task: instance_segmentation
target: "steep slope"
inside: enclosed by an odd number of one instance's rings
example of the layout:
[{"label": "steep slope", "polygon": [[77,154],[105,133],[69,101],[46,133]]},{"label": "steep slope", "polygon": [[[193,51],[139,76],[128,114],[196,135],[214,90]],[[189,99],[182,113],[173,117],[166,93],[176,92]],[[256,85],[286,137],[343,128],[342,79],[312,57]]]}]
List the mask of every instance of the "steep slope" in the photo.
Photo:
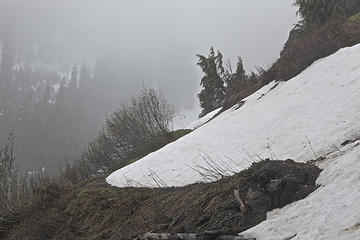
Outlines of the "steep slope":
[{"label": "steep slope", "polygon": [[360,140],[330,154],[318,163],[320,167],[324,169],[316,182],[322,186],[306,198],[280,209],[268,213],[267,220],[244,233],[247,237],[255,237],[259,240],[276,240],[280,239],[307,240],[313,239],[322,240],[337,240],[360,239],[360,207],[359,203],[360,195]]},{"label": "steep slope", "polygon": [[163,183],[169,186],[180,186],[204,180],[201,169],[218,167],[227,174],[244,169],[250,166],[251,162],[266,158],[279,159],[291,158],[297,161],[308,161],[334,150],[344,141],[360,132],[360,44],[350,48],[343,49],[328,57],[317,61],[298,76],[286,82],[277,83],[273,82],[245,99],[245,103],[224,112],[215,119],[182,138],[132,164],[113,173],[106,179],[109,184],[121,187],[126,186],[158,186],[159,182]]},{"label": "steep slope", "polygon": [[207,114],[201,118],[188,124],[186,128],[189,129],[195,129],[199,127],[207,122],[217,114],[221,109],[222,108],[219,108]]},{"label": "steep slope", "polygon": [[[225,230],[234,234],[241,232],[265,220],[267,212],[275,208],[304,198],[316,189],[315,181],[322,170],[310,164],[299,163],[291,161],[264,161],[253,164],[250,168],[230,177],[225,178],[215,182],[194,184],[182,187],[168,188],[120,188],[111,186],[105,183],[103,178],[91,179],[75,186],[65,185],[60,186],[53,182],[46,183],[36,192],[41,196],[35,204],[22,210],[20,223],[6,231],[1,226],[0,231],[0,239],[7,240],[36,240],[49,239],[58,240],[62,239],[91,240],[105,239],[114,240],[134,239],[150,231],[174,233],[185,232],[201,234],[210,229]],[[300,177],[303,181],[292,189],[288,188],[279,192],[279,198],[269,193],[265,193],[258,187],[264,179],[270,179],[284,176],[289,175]],[[239,196],[247,203],[247,211],[242,211],[234,193],[234,189],[238,190]]]}]

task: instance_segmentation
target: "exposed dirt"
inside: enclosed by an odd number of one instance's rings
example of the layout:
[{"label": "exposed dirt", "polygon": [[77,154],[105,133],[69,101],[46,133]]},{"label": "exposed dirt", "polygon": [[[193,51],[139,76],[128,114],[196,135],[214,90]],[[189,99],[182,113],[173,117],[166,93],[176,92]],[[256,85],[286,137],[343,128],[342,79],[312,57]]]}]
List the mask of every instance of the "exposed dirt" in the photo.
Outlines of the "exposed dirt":
[{"label": "exposed dirt", "polygon": [[[265,220],[267,211],[287,204],[305,197],[317,188],[315,181],[321,170],[314,166],[309,164],[296,163],[290,160],[282,161],[273,161],[267,160],[253,165],[250,169],[241,172],[232,177],[225,178],[216,182],[207,184],[201,183],[178,188],[151,189],[147,188],[118,188],[107,185],[103,179],[95,179],[71,188],[63,187],[59,188],[54,185],[45,186],[41,194],[41,202],[22,211],[22,223],[9,233],[7,239],[133,239],[149,231],[168,232],[186,232],[197,233],[213,229],[232,229],[235,233],[244,230]],[[240,205],[234,194],[234,190],[239,190],[240,196],[246,207],[245,211],[240,210]],[[283,179],[280,185],[274,184],[280,182],[273,179]],[[174,222],[173,226],[169,227],[170,222]]]}]

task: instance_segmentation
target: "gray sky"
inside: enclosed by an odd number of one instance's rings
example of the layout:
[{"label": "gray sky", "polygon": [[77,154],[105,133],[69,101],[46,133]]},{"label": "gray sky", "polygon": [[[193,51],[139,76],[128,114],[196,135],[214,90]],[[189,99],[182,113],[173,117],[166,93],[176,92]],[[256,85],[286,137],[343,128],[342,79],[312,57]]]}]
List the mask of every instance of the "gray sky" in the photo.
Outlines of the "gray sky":
[{"label": "gray sky", "polygon": [[247,71],[253,70],[255,66],[267,66],[276,59],[293,25],[298,19],[295,14],[296,9],[292,7],[292,0],[0,0],[0,30],[10,23],[13,32],[20,44],[38,43],[42,51],[42,56],[52,56],[47,61],[55,61],[80,64],[84,61],[91,61],[99,56],[106,56],[124,64],[146,65],[149,71],[147,80],[138,79],[139,83],[151,81],[153,85],[163,90],[172,103],[189,108],[193,106],[196,100],[196,95],[199,91],[201,74],[196,64],[196,53],[207,54],[210,45],[223,52],[224,60],[229,59],[234,64],[237,56],[242,56]]}]

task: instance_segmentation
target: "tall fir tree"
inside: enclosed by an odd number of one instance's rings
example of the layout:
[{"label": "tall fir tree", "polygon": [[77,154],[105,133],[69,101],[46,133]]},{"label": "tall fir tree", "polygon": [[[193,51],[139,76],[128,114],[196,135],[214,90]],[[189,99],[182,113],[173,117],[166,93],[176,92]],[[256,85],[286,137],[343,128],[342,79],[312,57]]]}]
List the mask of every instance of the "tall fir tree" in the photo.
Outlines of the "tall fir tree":
[{"label": "tall fir tree", "polygon": [[223,102],[225,98],[224,75],[225,71],[223,65],[223,56],[219,50],[216,54],[213,47],[211,47],[209,51],[208,57],[198,54],[198,62],[197,64],[202,70],[205,75],[201,80],[200,84],[203,88],[198,95],[200,105],[203,109],[199,117],[201,117],[214,110],[222,106]]},{"label": "tall fir tree", "polygon": [[75,91],[77,89],[78,83],[78,70],[76,65],[75,64],[72,68],[71,77],[69,82],[69,86],[68,86],[71,91]]},{"label": "tall fir tree", "polygon": [[243,89],[247,87],[248,83],[248,78],[245,72],[242,59],[241,57],[238,57],[238,59],[236,71],[235,73],[227,72],[226,81],[226,89],[227,95],[231,95],[241,91]]},{"label": "tall fir tree", "polygon": [[[9,74],[11,74],[15,59],[15,49],[13,45],[13,42],[11,38],[11,34],[10,31],[6,31],[3,42],[2,51],[1,62],[0,66],[2,75],[1,77],[9,77]],[[10,79],[1,79],[4,81]]]},{"label": "tall fir tree", "polygon": [[11,97],[12,86],[11,81],[12,83],[13,73],[12,68],[14,64],[15,52],[12,41],[10,31],[6,31],[3,41],[1,54],[0,71],[0,107],[3,111],[7,111],[8,106],[7,106]]},{"label": "tall fir tree", "polygon": [[79,89],[82,91],[88,88],[87,86],[91,83],[91,72],[89,68],[86,63],[83,63],[80,69],[79,78]]}]

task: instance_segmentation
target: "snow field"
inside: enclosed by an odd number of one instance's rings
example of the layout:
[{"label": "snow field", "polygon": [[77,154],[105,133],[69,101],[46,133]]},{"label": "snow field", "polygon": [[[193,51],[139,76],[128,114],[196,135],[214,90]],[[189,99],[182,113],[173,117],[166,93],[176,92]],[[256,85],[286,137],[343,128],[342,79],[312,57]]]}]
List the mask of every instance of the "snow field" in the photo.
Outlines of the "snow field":
[{"label": "snow field", "polygon": [[271,83],[245,99],[245,104],[238,109],[232,108],[223,113],[208,123],[198,128],[191,133],[130,165],[116,171],[106,179],[109,184],[120,187],[131,186],[139,186],[156,187],[159,180],[169,186],[180,186],[205,180],[196,170],[198,166],[207,166],[204,157],[222,166],[230,172],[243,170],[249,166],[251,162],[266,158],[279,159],[285,159],[290,158],[296,161],[308,161],[336,149],[341,143],[360,131],[360,44],[350,48],[343,49],[328,57],[317,61],[296,77],[286,82]]},{"label": "snow field", "polygon": [[274,210],[268,214],[267,220],[254,227],[242,234],[248,237],[255,237],[260,240],[281,240],[296,235],[292,240],[337,240],[360,239],[360,155],[360,140],[329,155],[326,160],[322,161],[319,165],[320,168],[324,169],[317,181],[320,187],[306,198],[288,205],[281,209]]}]

